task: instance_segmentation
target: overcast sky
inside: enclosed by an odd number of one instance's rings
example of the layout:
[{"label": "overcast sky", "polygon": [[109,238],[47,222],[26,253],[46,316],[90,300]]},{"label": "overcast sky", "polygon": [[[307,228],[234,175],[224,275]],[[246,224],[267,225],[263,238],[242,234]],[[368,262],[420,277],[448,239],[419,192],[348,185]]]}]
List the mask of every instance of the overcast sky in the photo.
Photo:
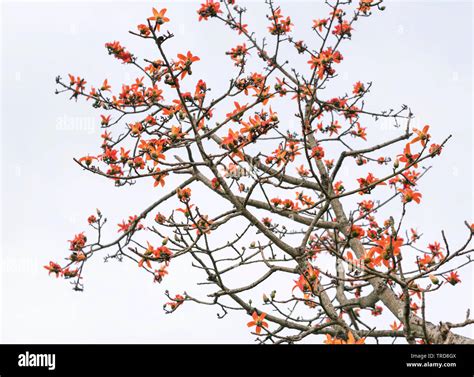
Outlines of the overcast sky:
[{"label": "overcast sky", "polygon": [[[39,2],[2,2],[1,140],[2,178],[1,301],[1,341],[9,343],[88,342],[158,343],[252,342],[253,338],[245,325],[248,319],[244,313],[234,313],[222,320],[216,318],[216,308],[186,304],[171,316],[163,314],[164,290],[200,292],[195,284],[203,277],[183,263],[171,268],[169,278],[161,285],[155,284],[135,266],[128,263],[102,263],[100,258],[86,265],[86,290],[82,293],[73,292],[68,283],[48,276],[42,266],[53,260],[61,260],[68,252],[68,239],[85,228],[86,219],[98,206],[109,219],[112,227],[130,214],[138,213],[151,202],[156,194],[148,185],[138,185],[130,189],[118,189],[106,181],[81,170],[71,159],[96,152],[100,133],[97,113],[84,100],[76,103],[54,93],[56,75],[77,74],[98,86],[106,76],[115,85],[135,79],[135,71],[109,57],[104,48],[104,42],[119,40],[138,55],[153,56],[151,45],[136,41],[127,32],[150,16],[151,7],[167,7],[176,40],[170,48],[180,52],[190,50],[201,57],[199,72],[215,87],[225,85],[230,67],[224,54],[239,41],[216,22],[197,23],[197,2]],[[472,3],[468,1],[387,1],[386,11],[357,23],[353,41],[343,46],[344,63],[340,65],[341,85],[347,86],[358,80],[374,82],[369,105],[376,110],[408,104],[416,116],[416,125],[430,124],[433,137],[439,140],[452,134],[450,143],[422,183],[423,203],[408,214],[407,223],[423,231],[425,244],[440,239],[440,230],[444,229],[454,248],[465,240],[464,220],[473,222],[472,125]],[[473,309],[472,268],[461,271],[462,285],[444,288],[427,312],[428,318],[435,323],[440,320],[462,321],[467,308]],[[294,21],[299,38],[310,41],[312,19],[325,17],[327,10],[321,1],[284,1],[284,10]],[[247,15],[250,28],[266,23],[259,3],[247,2],[252,11]],[[382,122],[376,126],[386,139],[395,132]],[[285,118],[290,127],[292,121],[288,113]],[[472,330],[464,330],[464,334],[472,335]]]}]

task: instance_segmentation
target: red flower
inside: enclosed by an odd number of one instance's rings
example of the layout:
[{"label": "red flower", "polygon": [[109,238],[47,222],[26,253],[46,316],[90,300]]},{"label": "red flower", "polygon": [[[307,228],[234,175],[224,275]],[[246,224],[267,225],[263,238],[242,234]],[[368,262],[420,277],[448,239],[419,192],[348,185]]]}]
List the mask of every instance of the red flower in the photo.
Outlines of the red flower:
[{"label": "red flower", "polygon": [[380,306],[375,306],[375,307],[371,312],[372,315],[374,316],[378,316],[382,314],[383,308]]},{"label": "red flower", "polygon": [[67,268],[62,271],[64,277],[67,278],[73,278],[77,276],[78,274],[78,269],[71,270],[68,268]]},{"label": "red flower", "polygon": [[124,47],[122,47],[118,41],[113,41],[115,42],[110,42],[105,44],[106,47],[109,53],[109,54],[113,55],[118,59],[123,61],[123,63],[131,63],[133,58],[132,54],[126,51]]},{"label": "red flower", "polygon": [[447,282],[454,286],[462,281],[459,278],[458,272],[454,272],[454,271],[450,273],[446,279],[446,277],[444,278],[448,281]]},{"label": "red flower", "polygon": [[164,224],[165,220],[166,222],[166,217],[162,214],[161,213],[157,213],[155,217],[155,221],[160,224]]},{"label": "red flower", "polygon": [[141,35],[146,36],[150,35],[151,33],[151,32],[148,26],[143,24],[139,24],[137,27],[138,30]]},{"label": "red flower", "polygon": [[316,30],[316,29],[320,31],[318,32],[322,32],[323,26],[324,28],[327,24],[329,20],[330,19],[316,19],[314,20],[313,21],[313,29]]},{"label": "red flower", "polygon": [[374,177],[372,173],[369,173],[366,178],[360,178],[356,180],[360,183],[359,184],[361,189],[359,192],[360,195],[366,194],[370,194],[371,191],[375,186],[380,185],[386,185],[386,183],[384,182],[380,182],[376,184],[373,184],[379,180],[378,178]]},{"label": "red flower", "polygon": [[[129,216],[128,222],[126,224],[124,219],[121,224],[117,224],[119,228],[118,232],[122,232],[120,231],[127,232],[131,227],[131,226],[137,222],[138,216],[134,215],[136,216]],[[135,226],[135,230],[140,230],[144,229],[144,226],[138,222]]]},{"label": "red flower", "polygon": [[155,270],[154,281],[160,283],[163,279],[168,273],[168,272],[166,269],[166,265],[162,267],[158,270]]},{"label": "red flower", "polygon": [[357,95],[362,94],[365,90],[365,88],[363,84],[359,81],[355,83],[353,89],[353,94]]},{"label": "red flower", "polygon": [[335,26],[334,30],[333,30],[332,34],[337,35],[342,37],[346,36],[351,37],[351,32],[353,29],[351,25],[346,21],[343,21],[343,22]]},{"label": "red flower", "polygon": [[101,115],[101,125],[103,126],[107,126],[109,124],[111,117],[110,115],[107,116]]},{"label": "red flower", "polygon": [[333,188],[336,195],[340,195],[345,189],[345,188],[342,181],[339,181],[335,183]]},{"label": "red flower", "polygon": [[374,207],[374,202],[371,200],[365,200],[359,203],[359,210],[362,212],[371,212]]},{"label": "red flower", "polygon": [[320,146],[317,146],[312,148],[311,157],[313,157],[317,159],[317,160],[321,160],[325,155],[324,149]]},{"label": "red flower", "polygon": [[48,270],[49,272],[48,276],[49,275],[52,273],[56,274],[56,276],[57,278],[62,275],[63,275],[63,271],[60,265],[51,261],[50,261],[49,265],[44,266],[44,268]]},{"label": "red flower", "polygon": [[218,189],[220,187],[220,183],[218,179],[219,178],[214,177],[211,182],[212,188],[214,189]]},{"label": "red flower", "polygon": [[359,123],[356,123],[356,130],[352,130],[351,133],[353,136],[362,138],[363,140],[367,141],[366,136],[367,136],[366,129],[365,127],[361,127]]},{"label": "red flower", "polygon": [[359,239],[365,235],[365,232],[362,227],[356,225],[352,225],[350,231],[350,236],[353,238],[357,238]]},{"label": "red flower", "polygon": [[429,152],[432,156],[433,157],[437,155],[440,155],[442,150],[442,146],[441,146],[437,144],[432,144],[429,149]]},{"label": "red flower", "polygon": [[107,148],[106,147],[105,152],[103,155],[101,155],[103,161],[107,163],[112,163],[117,161],[118,160],[118,156],[117,155],[118,151],[113,149]]},{"label": "red flower", "polygon": [[266,318],[266,313],[261,313],[259,316],[255,310],[252,315],[253,321],[248,322],[246,326],[251,327],[256,326],[255,332],[260,335],[262,328],[268,328],[268,323],[264,321],[265,316]]},{"label": "red flower", "polygon": [[177,294],[174,298],[171,299],[172,301],[165,304],[165,309],[167,305],[168,306],[169,306],[171,310],[170,312],[172,312],[176,310],[180,305],[182,305],[185,299],[182,295]]},{"label": "red flower", "polygon": [[81,251],[85,245],[87,238],[84,234],[84,232],[83,232],[74,236],[73,240],[67,241],[70,242],[70,250],[75,251]]},{"label": "red flower", "polygon": [[209,17],[216,17],[219,13],[223,13],[220,9],[220,4],[219,2],[215,2],[212,0],[206,0],[206,3],[202,4],[201,3],[201,7],[197,12],[199,15],[199,21],[203,20],[203,19],[207,21]]},{"label": "red flower", "polygon": [[262,219],[262,222],[265,226],[270,227],[271,227],[272,223],[272,219],[268,217],[266,217]]}]

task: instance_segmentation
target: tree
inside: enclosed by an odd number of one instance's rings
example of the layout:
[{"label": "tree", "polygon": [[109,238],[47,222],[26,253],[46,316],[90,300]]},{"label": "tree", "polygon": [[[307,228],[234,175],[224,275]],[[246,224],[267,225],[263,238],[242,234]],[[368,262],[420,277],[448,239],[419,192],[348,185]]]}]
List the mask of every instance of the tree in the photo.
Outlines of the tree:
[{"label": "tree", "polygon": [[[116,186],[126,186],[144,179],[161,197],[142,211],[118,223],[119,238],[106,242],[101,239],[106,220],[99,210],[87,220],[96,237],[80,232],[70,242],[70,253],[64,266],[51,261],[45,268],[51,273],[72,280],[75,290],[82,290],[83,266],[101,253],[106,259],[130,260],[160,284],[166,279],[168,266],[177,258],[192,257],[192,266],[202,271],[213,290],[207,297],[195,297],[188,291],[169,296],[164,308],[170,314],[187,302],[218,307],[222,319],[230,310],[244,311],[249,317],[248,326],[262,343],[295,343],[311,335],[323,335],[326,344],[358,344],[375,340],[401,338],[410,343],[473,343],[472,339],[457,334],[451,330],[473,324],[468,311],[465,322],[432,324],[425,316],[426,297],[461,283],[458,270],[469,264],[474,226],[465,221],[466,239],[457,249],[450,246],[443,231],[439,242],[420,245],[421,234],[406,224],[406,213],[423,200],[417,184],[429,168],[425,164],[440,156],[450,136],[437,144],[432,142],[428,125],[418,129],[410,125],[414,115],[405,104],[397,110],[377,112],[368,109],[364,99],[373,84],[358,82],[336,97],[326,95],[329,84],[337,77],[336,68],[343,59],[341,44],[350,40],[355,23],[385,9],[377,0],[327,2],[328,14],[312,24],[316,41],[295,40],[292,36],[293,21],[271,0],[267,0],[268,36],[261,41],[244,22],[247,9],[232,2],[207,0],[197,11],[200,21],[218,21],[238,34],[243,42],[226,52],[236,69],[226,91],[213,95],[202,77],[192,83],[193,66],[204,62],[190,50],[171,57],[166,48],[174,34],[164,30],[168,19],[166,9],[152,9],[152,15],[131,34],[152,44],[158,58],[141,60],[116,41],[105,44],[109,54],[140,72],[134,84],[123,84],[120,92],[114,93],[106,78],[101,86],[86,88],[86,80],[69,73],[69,81],[57,76],[58,93],[68,93],[72,99],[84,98],[111,115],[101,115],[101,152],[74,160],[84,169],[113,181]],[[400,130],[398,137],[373,144],[369,140],[367,123],[387,120]],[[276,109],[282,106],[294,109],[297,129],[284,131]],[[307,64],[306,72],[297,72],[284,57],[285,49],[294,49]],[[272,281],[279,287],[255,298],[259,288]],[[174,202],[175,211],[162,213],[164,202]],[[358,179],[341,179],[346,167]],[[204,211],[209,199],[220,204]],[[204,187],[208,192],[205,197],[194,194]],[[381,325],[372,320],[379,316],[385,319]],[[240,285],[232,283],[238,275]]]}]

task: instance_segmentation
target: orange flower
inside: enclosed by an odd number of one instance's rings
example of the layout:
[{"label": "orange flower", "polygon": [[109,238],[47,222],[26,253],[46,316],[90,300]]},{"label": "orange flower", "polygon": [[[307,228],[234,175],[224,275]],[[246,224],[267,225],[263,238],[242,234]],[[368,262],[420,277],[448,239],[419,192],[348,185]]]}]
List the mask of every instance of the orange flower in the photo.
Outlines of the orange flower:
[{"label": "orange flower", "polygon": [[310,171],[303,166],[305,165],[300,165],[297,169],[298,174],[303,177],[305,177],[309,175]]},{"label": "orange flower", "polygon": [[238,121],[245,111],[247,107],[247,104],[246,104],[242,106],[236,101],[234,102],[235,108],[232,112],[226,114],[226,117],[233,120],[234,121]]},{"label": "orange flower", "polygon": [[264,321],[265,316],[266,318],[266,313],[262,312],[259,316],[255,310],[252,315],[253,321],[248,322],[247,325],[249,327],[257,326],[256,327],[255,333],[260,334],[263,327],[268,328],[268,323]]},{"label": "orange flower", "polygon": [[411,144],[413,144],[419,141],[421,142],[422,146],[425,146],[427,142],[430,138],[431,136],[428,132],[430,126],[429,125],[425,125],[423,129],[421,131],[415,128],[415,129],[412,130],[418,135],[411,141]]},{"label": "orange flower", "polygon": [[88,167],[92,164],[93,160],[95,160],[98,158],[91,156],[87,155],[89,156],[85,156],[79,159],[79,162],[85,162],[86,166],[88,166]]},{"label": "orange flower", "polygon": [[155,21],[155,29],[160,32],[160,27],[165,23],[170,21],[170,19],[164,16],[167,10],[166,8],[162,9],[158,12],[155,8],[152,9],[153,15],[154,16],[149,17],[148,20]]},{"label": "orange flower", "polygon": [[[411,151],[410,147],[410,143],[407,143],[405,147],[403,154],[399,155],[399,161],[405,163],[405,167],[411,164],[415,161],[417,160],[420,155],[418,154],[412,154]],[[413,167],[416,168],[418,167],[418,164],[414,164]]]},{"label": "orange flower", "polygon": [[362,138],[363,140],[367,141],[366,136],[367,136],[366,129],[365,127],[361,127],[359,123],[356,123],[357,128],[356,130],[352,130],[351,133],[353,136]]},{"label": "orange flower", "polygon": [[160,268],[159,270],[155,270],[154,281],[155,282],[161,283],[161,282],[163,279],[168,273],[168,272],[166,269],[167,266],[166,265],[161,267]]},{"label": "orange flower", "polygon": [[312,200],[312,198],[302,193],[296,192],[296,198],[303,204],[301,205],[312,206],[316,203]]},{"label": "orange flower", "polygon": [[412,201],[412,200],[416,202],[416,203],[420,203],[422,195],[421,193],[417,192],[414,191],[409,188],[404,188],[406,189],[401,189],[397,190],[401,193],[402,193],[402,202],[404,203],[408,203]]},{"label": "orange flower", "polygon": [[191,52],[189,50],[186,55],[180,54],[177,55],[177,56],[179,60],[176,64],[178,69],[182,70],[180,78],[183,79],[186,75],[187,73],[192,74],[191,67],[192,63],[193,63],[200,60],[200,58],[196,56],[193,56]]},{"label": "orange flower", "polygon": [[386,185],[386,183],[384,182],[380,182],[376,184],[373,184],[379,180],[378,178],[374,177],[372,173],[369,173],[366,178],[360,178],[356,180],[360,183],[359,184],[361,189],[359,192],[360,195],[366,194],[370,194],[371,191],[375,186],[380,185]]},{"label": "orange flower", "polygon": [[316,289],[318,282],[319,274],[319,270],[315,270],[310,263],[307,268],[300,276],[298,280],[294,281],[296,283],[292,290],[292,292],[297,288],[299,288],[301,292],[305,293],[309,292],[313,293]]},{"label": "orange flower", "polygon": [[233,147],[236,146],[239,139],[239,133],[234,131],[231,129],[228,130],[228,135],[225,137],[224,137],[222,141],[222,145],[229,147]]},{"label": "orange flower", "polygon": [[188,188],[180,189],[179,187],[177,190],[176,189],[178,198],[181,202],[185,203],[189,202],[191,195],[191,190],[188,186]]},{"label": "orange flower", "polygon": [[[378,245],[371,248],[367,256],[367,259],[370,259],[369,263],[373,263],[377,265],[383,260],[384,265],[388,266],[388,260],[393,256],[399,255],[401,250],[400,249],[404,242],[402,238],[394,238],[392,236],[388,237],[383,237],[379,240],[374,241]],[[379,256],[372,261],[372,256],[375,254],[379,254]]]},{"label": "orange flower", "polygon": [[150,31],[149,27],[143,24],[139,24],[137,27],[138,30],[141,35],[146,36],[150,35],[151,31]]},{"label": "orange flower", "polygon": [[100,89],[102,91],[110,91],[111,87],[108,83],[108,81],[109,80],[105,79]]},{"label": "orange flower", "polygon": [[402,326],[401,322],[400,325],[399,323],[398,325],[396,321],[394,321],[390,326],[393,331],[398,331]]},{"label": "orange flower", "polygon": [[163,188],[165,184],[165,180],[164,178],[169,174],[167,173],[160,173],[160,169],[158,168],[157,167],[156,172],[157,174],[153,176],[154,180],[155,178],[154,187],[156,187],[159,185],[161,185]]},{"label": "orange flower", "polygon": [[330,334],[326,334],[326,340],[323,342],[326,344],[364,344],[365,342],[365,338],[360,338],[359,340],[355,340],[354,336],[353,336],[352,332],[349,331],[347,335],[347,341],[336,337],[333,338]]},{"label": "orange flower", "polygon": [[170,137],[173,141],[178,140],[182,138],[187,134],[185,133],[183,133],[182,130],[181,126],[172,126],[171,129],[170,133]]},{"label": "orange flower", "polygon": [[182,213],[187,217],[191,217],[192,214],[191,211],[194,206],[192,203],[191,205],[189,205],[184,208],[178,208],[176,209],[177,211]]}]

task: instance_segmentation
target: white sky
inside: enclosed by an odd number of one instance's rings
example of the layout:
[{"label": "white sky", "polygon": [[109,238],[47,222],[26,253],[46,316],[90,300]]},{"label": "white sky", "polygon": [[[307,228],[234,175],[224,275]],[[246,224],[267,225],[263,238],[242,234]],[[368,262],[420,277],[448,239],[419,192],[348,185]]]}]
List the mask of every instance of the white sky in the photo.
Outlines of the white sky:
[{"label": "white sky", "polygon": [[[139,56],[153,57],[152,47],[133,38],[127,32],[148,17],[152,6],[167,7],[172,22],[169,27],[177,35],[171,48],[178,52],[191,50],[202,58],[193,78],[201,74],[214,89],[225,85],[230,74],[228,60],[223,54],[239,41],[218,22],[197,23],[197,2],[2,2],[1,144],[2,164],[1,342],[10,343],[84,342],[163,343],[251,342],[253,338],[245,325],[248,319],[243,313],[234,313],[221,320],[216,318],[216,309],[187,303],[171,316],[163,314],[164,290],[200,292],[196,284],[202,276],[183,263],[171,267],[169,276],[162,285],[155,284],[133,264],[102,263],[100,258],[86,265],[85,278],[86,290],[80,294],[72,291],[68,283],[48,276],[42,266],[52,260],[60,260],[67,255],[67,240],[85,228],[86,219],[98,206],[109,219],[112,237],[118,222],[146,207],[157,194],[147,185],[137,185],[130,189],[116,189],[109,182],[80,170],[71,159],[96,151],[99,140],[98,113],[83,101],[76,103],[54,93],[56,75],[77,74],[98,86],[106,76],[115,88],[123,81],[132,81],[136,76],[134,71],[108,56],[103,46],[105,42],[119,40]],[[444,229],[454,248],[465,240],[464,220],[473,222],[472,173],[472,2],[421,1],[386,2],[387,10],[356,24],[353,41],[343,46],[344,62],[339,67],[341,89],[359,80],[375,83],[369,98],[370,107],[376,110],[408,104],[417,117],[416,124],[430,124],[433,137],[439,140],[451,133],[454,137],[421,184],[423,203],[408,213],[407,222],[425,233],[423,245],[440,239],[439,230]],[[462,285],[443,289],[427,312],[429,320],[463,321],[467,307],[473,309],[472,268],[461,271]],[[283,10],[295,20],[297,37],[309,41],[312,19],[324,17],[328,11],[320,1],[285,1]],[[247,14],[249,26],[262,25],[261,7],[252,1],[258,11]],[[387,140],[396,134],[382,122],[373,126]],[[290,113],[281,110],[288,124],[291,128]],[[255,299],[259,299],[263,291],[257,290]]]}]

